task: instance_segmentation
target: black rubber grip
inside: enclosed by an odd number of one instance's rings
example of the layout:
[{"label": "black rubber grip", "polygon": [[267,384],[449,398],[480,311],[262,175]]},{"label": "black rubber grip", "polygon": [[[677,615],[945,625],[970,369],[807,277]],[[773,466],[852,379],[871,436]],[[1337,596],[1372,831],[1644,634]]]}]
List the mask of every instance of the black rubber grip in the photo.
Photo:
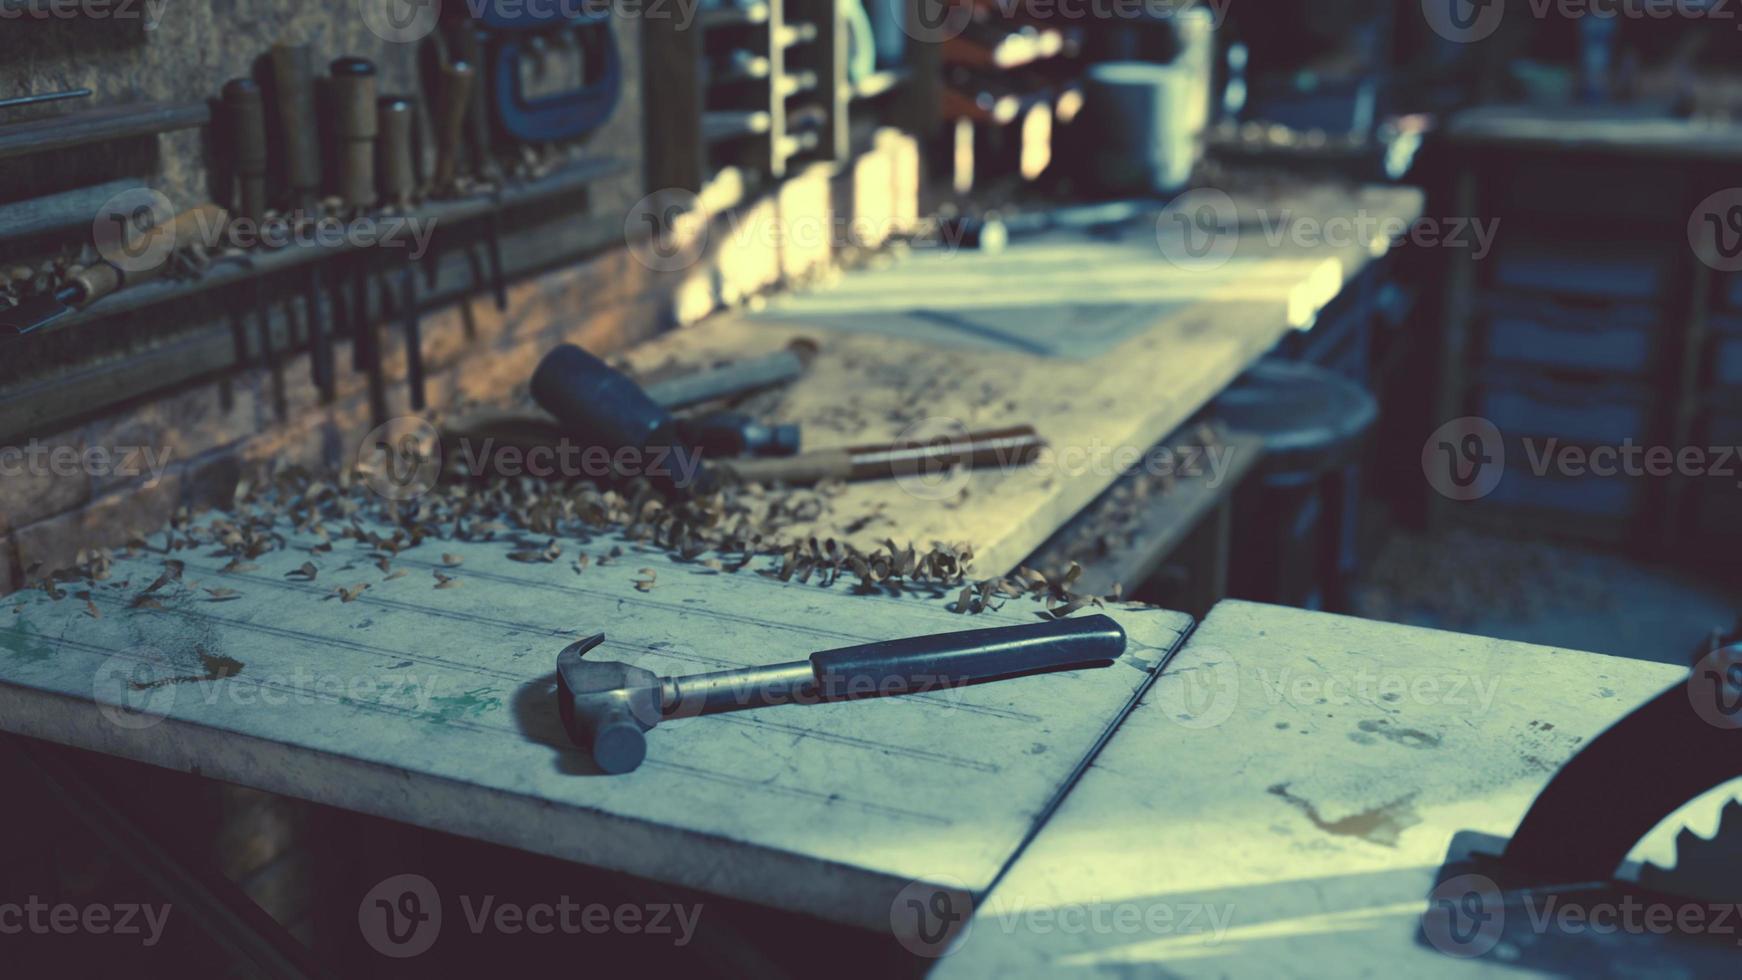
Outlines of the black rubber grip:
[{"label": "black rubber grip", "polygon": [[1124,653],[1127,635],[1118,623],[1104,614],[1020,626],[982,629],[901,639],[818,652],[810,658],[817,679],[819,695],[830,701],[928,691],[1033,674],[1110,665]]},{"label": "black rubber grip", "polygon": [[671,416],[649,398],[635,382],[593,355],[573,345],[563,344],[547,354],[536,370],[530,387],[536,402],[560,422],[572,438],[613,451],[628,448],[641,449],[673,446],[675,426]]}]

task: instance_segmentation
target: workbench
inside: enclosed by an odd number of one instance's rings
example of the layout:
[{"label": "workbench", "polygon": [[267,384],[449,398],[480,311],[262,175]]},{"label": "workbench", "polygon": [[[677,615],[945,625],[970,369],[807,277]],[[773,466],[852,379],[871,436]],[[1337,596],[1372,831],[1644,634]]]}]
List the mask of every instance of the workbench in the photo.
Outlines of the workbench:
[{"label": "workbench", "polygon": [[[1687,674],[1672,666],[1239,602],[1224,602],[1205,620],[1048,824],[977,909],[971,926],[933,975],[941,980],[985,976],[1466,976],[1494,971],[1496,963],[1445,957],[1418,938],[1421,917],[1454,835],[1467,830],[1508,837],[1550,776],[1586,741]],[[1655,861],[1673,864],[1668,826],[1641,845]],[[1645,774],[1616,774],[1616,792]]]},{"label": "workbench", "polygon": [[816,341],[819,349],[807,375],[755,406],[761,415],[803,423],[806,448],[825,449],[1032,424],[1052,447],[1032,466],[978,471],[933,487],[886,481],[849,485],[818,520],[791,528],[791,538],[832,537],[870,551],[886,540],[972,544],[979,576],[1002,575],[1016,568],[1123,475],[1118,453],[1142,454],[1181,427],[1291,331],[1312,329],[1317,313],[1393,243],[1381,236],[1299,241],[1291,229],[1331,219],[1362,220],[1369,230],[1413,222],[1421,214],[1421,192],[1399,187],[1346,188],[1319,184],[1235,195],[1240,221],[1226,264],[1170,264],[1157,238],[1179,232],[1171,217],[1103,234],[1062,231],[1017,240],[997,255],[918,244],[906,264],[848,272],[841,282],[770,302],[766,310],[712,318],[630,351],[628,364],[641,373],[699,366],[778,350],[799,338]]},{"label": "workbench", "polygon": [[784,583],[760,567],[730,573],[616,537],[564,541],[555,560],[524,560],[526,550],[547,555],[545,540],[437,541],[395,556],[384,572],[367,543],[345,540],[322,552],[321,537],[284,528],[289,547],[234,564],[204,548],[118,557],[107,579],[53,598],[41,590],[16,594],[0,606],[0,729],[745,901],[881,932],[898,891],[919,879],[982,894],[1070,785],[1080,766],[1171,656],[1191,619],[1140,605],[1110,609],[1130,634],[1128,653],[1115,666],[860,703],[781,707],[670,721],[649,733],[648,761],[631,775],[601,776],[569,742],[555,711],[555,655],[582,637],[604,631],[608,642],[591,656],[678,675],[803,659],[813,652],[882,639],[1036,622],[1042,606],[1026,598],[976,616],[954,615],[942,602]]}]

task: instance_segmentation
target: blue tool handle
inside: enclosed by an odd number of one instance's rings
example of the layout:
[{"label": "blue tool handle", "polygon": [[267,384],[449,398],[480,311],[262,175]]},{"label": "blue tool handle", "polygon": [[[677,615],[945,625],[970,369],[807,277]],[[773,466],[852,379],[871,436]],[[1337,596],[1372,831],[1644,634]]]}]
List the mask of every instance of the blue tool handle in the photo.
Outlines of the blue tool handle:
[{"label": "blue tool handle", "polygon": [[915,693],[1041,673],[1109,666],[1123,654],[1127,640],[1123,627],[1104,614],[1020,626],[982,629],[893,640],[815,653],[810,658],[821,697],[826,700],[845,700],[877,696]]}]

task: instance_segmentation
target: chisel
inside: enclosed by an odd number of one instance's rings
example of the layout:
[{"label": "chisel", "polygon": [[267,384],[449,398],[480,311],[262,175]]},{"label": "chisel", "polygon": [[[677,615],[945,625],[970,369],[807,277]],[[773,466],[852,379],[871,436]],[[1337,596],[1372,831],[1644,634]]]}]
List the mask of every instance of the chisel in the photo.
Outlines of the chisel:
[{"label": "chisel", "polygon": [[[499,200],[501,173],[491,152],[492,142],[486,85],[473,83],[467,112],[474,175],[492,185],[491,196]],[[485,215],[488,257],[495,301],[499,311],[506,313],[508,306],[505,277],[500,245],[501,233],[499,210],[494,207]],[[482,33],[468,22],[459,22],[451,36],[451,43],[458,56],[457,60],[475,66],[484,64]]]},{"label": "chisel", "polygon": [[[289,192],[286,210],[292,222],[312,217],[321,182],[321,162],[316,130],[315,87],[312,50],[306,44],[280,44],[274,46],[270,55],[276,107],[283,129],[285,177]],[[335,398],[334,367],[330,334],[321,306],[321,277],[318,265],[311,262],[305,274],[304,294],[310,345],[311,375],[324,404],[330,404]]]},{"label": "chisel", "polygon": [[37,297],[0,313],[0,339],[9,339],[47,329],[94,302],[117,292],[158,278],[169,269],[172,255],[195,244],[214,244],[228,220],[228,213],[214,203],[189,210],[176,217],[166,226],[141,232],[146,235],[170,234],[174,245],[159,263],[145,268],[128,271],[107,260],[101,260],[73,274],[63,286],[51,293]]},{"label": "chisel", "polygon": [[[235,214],[249,224],[251,233],[257,234],[266,212],[266,193],[265,182],[267,155],[264,99],[259,85],[250,78],[236,78],[227,83],[221,92],[231,147],[230,157],[237,186]],[[257,324],[259,359],[271,376],[274,407],[280,422],[288,415],[282,374],[273,342],[271,318],[261,274],[256,270],[251,283],[250,293]]]},{"label": "chisel", "polygon": [[[380,128],[376,69],[373,63],[360,57],[343,57],[330,64],[335,122],[334,131],[340,144],[338,193],[348,214],[373,207],[377,203],[375,154]],[[368,373],[370,404],[377,425],[387,420],[385,381],[382,375],[379,329],[369,311],[369,256],[360,252],[350,260],[354,305],[350,316],[353,338],[353,368]]]},{"label": "chisel", "polygon": [[[414,108],[409,99],[389,95],[379,100],[381,180],[382,196],[389,206],[404,207],[409,205],[417,189],[417,178],[413,155],[413,130]],[[421,334],[416,279],[412,261],[408,257],[398,263],[394,274],[397,286],[395,299],[404,327],[407,362],[407,373],[412,409],[420,412],[425,406],[424,372],[421,351]]]}]

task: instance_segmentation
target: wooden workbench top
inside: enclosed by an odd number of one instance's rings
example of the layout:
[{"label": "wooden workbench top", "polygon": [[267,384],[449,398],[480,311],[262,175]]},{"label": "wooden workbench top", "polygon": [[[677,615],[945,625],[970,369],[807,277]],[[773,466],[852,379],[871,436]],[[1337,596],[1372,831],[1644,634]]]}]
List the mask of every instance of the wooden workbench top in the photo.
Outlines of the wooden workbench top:
[{"label": "wooden workbench top", "polygon": [[[1058,232],[1018,242],[999,255],[916,249],[910,261],[892,268],[854,272],[836,287],[776,302],[765,312],[716,318],[673,333],[630,354],[635,370],[713,363],[779,349],[797,337],[814,338],[822,347],[808,375],[756,408],[771,418],[804,423],[807,448],[831,448],[1032,423],[1052,447],[1035,465],[1008,470],[984,470],[952,480],[872,482],[849,486],[816,522],[793,529],[792,537],[834,537],[870,551],[889,538],[899,543],[972,545],[979,576],[1008,574],[1120,476],[1119,453],[1140,454],[1180,427],[1292,329],[1310,328],[1315,314],[1390,243],[1348,234],[1417,218],[1422,196],[1414,188],[1317,189],[1238,197],[1240,227],[1225,265],[1175,265],[1165,258],[1158,237],[1179,233],[1172,215],[1113,237]],[[1331,244],[1295,232],[1331,217],[1351,222],[1328,226]],[[1088,356],[1072,356],[1070,338],[1081,333]]]},{"label": "wooden workbench top", "polygon": [[[1519,975],[1497,960],[1470,961],[1442,955],[1418,940],[1418,924],[1454,834],[1466,830],[1508,837],[1548,779],[1582,744],[1687,674],[1672,666],[1239,602],[1224,602],[1212,612],[1046,827],[979,909],[972,928],[933,976],[1149,975],[1222,977]],[[1641,855],[1668,864],[1670,827],[1648,839]],[[1103,927],[1059,928],[1061,911]],[[1648,773],[1616,774],[1616,793]]]},{"label": "wooden workbench top", "polygon": [[1734,160],[1742,157],[1742,127],[1733,123],[1671,117],[1658,111],[1633,110],[1622,107],[1501,105],[1468,109],[1451,117],[1445,132],[1452,145],[1527,148],[1565,152],[1600,152],[1623,156]]},{"label": "wooden workbench top", "polygon": [[952,616],[940,602],[786,584],[751,567],[733,573],[617,538],[434,540],[399,552],[386,525],[360,524],[382,539],[343,538],[349,520],[327,523],[331,537],[282,526],[285,547],[241,561],[205,545],[117,558],[100,581],[65,585],[58,601],[39,589],[9,597],[0,608],[0,729],[865,928],[887,930],[890,903],[914,879],[983,894],[1179,642],[1190,617],[1137,606],[1110,609],[1131,637],[1125,658],[1109,668],[1036,676],[934,694],[807,707],[792,705],[668,722],[649,733],[646,764],[626,776],[600,776],[564,735],[554,701],[555,656],[570,642],[603,631],[609,640],[593,655],[674,676],[788,661],[866,641],[1037,622],[1041,606],[1024,598],[978,616]]}]

